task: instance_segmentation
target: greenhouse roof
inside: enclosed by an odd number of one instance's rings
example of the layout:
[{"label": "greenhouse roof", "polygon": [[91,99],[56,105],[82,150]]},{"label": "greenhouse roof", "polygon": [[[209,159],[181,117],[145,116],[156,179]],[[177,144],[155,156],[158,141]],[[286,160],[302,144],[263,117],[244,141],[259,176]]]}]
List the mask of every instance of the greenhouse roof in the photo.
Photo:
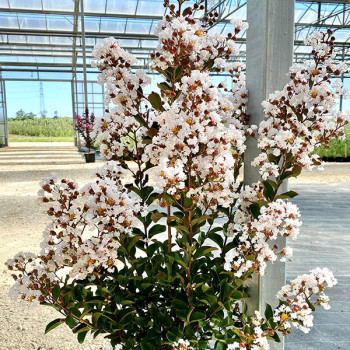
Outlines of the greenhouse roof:
[{"label": "greenhouse roof", "polygon": [[[162,0],[83,0],[83,13],[78,0],[0,0],[0,68],[4,79],[18,78],[19,74],[24,78],[31,78],[42,79],[52,73],[63,79],[70,79],[75,69],[80,70],[83,66],[83,34],[81,24],[84,17],[87,66],[90,67],[90,59],[93,46],[105,37],[112,36],[120,39],[125,47],[139,59],[140,66],[147,68],[149,53],[157,48],[157,41],[153,33],[155,26],[165,13]],[[309,57],[311,50],[303,45],[304,38],[311,32],[318,29],[332,28],[336,33],[336,45],[339,51],[339,59],[346,61],[350,64],[350,1],[329,0],[325,1],[296,1],[295,15],[295,60],[303,60]],[[246,18],[246,0],[219,0],[216,5],[207,5],[209,11],[214,6],[220,14],[221,22],[212,28],[213,32],[227,33],[233,30],[229,20],[234,17]],[[238,39],[244,59],[245,52],[245,32]],[[203,12],[198,14],[199,18],[203,16]]]}]

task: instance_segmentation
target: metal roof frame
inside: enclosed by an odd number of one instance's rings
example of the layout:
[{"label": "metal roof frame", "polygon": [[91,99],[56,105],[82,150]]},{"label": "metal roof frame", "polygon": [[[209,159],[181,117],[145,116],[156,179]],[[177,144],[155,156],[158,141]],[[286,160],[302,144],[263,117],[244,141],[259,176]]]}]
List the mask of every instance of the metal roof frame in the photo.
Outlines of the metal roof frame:
[{"label": "metal roof frame", "polygon": [[[41,8],[13,8],[12,1],[8,0],[8,7],[0,7],[0,53],[0,71],[8,72],[12,69],[17,71],[21,67],[21,71],[33,66],[44,69],[49,66],[54,71],[57,67],[57,74],[61,72],[60,68],[71,68],[73,81],[76,68],[85,68],[81,62],[84,58],[88,60],[95,42],[109,36],[113,36],[124,41],[126,49],[135,54],[141,61],[138,66],[146,68],[148,63],[145,56],[154,51],[157,37],[150,32],[157,21],[161,19],[164,11],[157,7],[153,13],[141,13],[142,6],[146,0],[138,0],[130,1],[134,8],[114,13],[107,13],[108,6],[115,0],[94,0],[97,7],[104,10],[94,12],[92,7],[85,12],[81,10],[81,5],[87,5],[89,0],[72,0],[74,4],[71,9],[58,10],[45,8],[43,0],[41,0]],[[304,47],[303,38],[314,30],[320,29],[331,28],[345,40],[336,40],[336,46],[339,50],[339,57],[350,64],[350,2],[343,0],[295,0],[299,15],[295,25],[295,60],[299,61],[310,58],[310,52]],[[239,16],[244,15],[246,0],[221,0],[210,8],[208,4],[207,11],[216,10],[220,15],[220,31],[227,32],[231,27],[230,18],[239,12]],[[103,21],[120,21],[120,33],[103,26]],[[43,21],[42,27],[47,29],[33,28],[29,25],[23,26],[28,21]],[[64,23],[64,30],[50,27],[50,21]],[[127,26],[139,26],[141,32],[130,32]],[[237,42],[244,48],[245,43],[245,36],[238,38]],[[162,7],[161,0],[153,0],[152,4]],[[84,17],[85,31],[83,35],[81,25]],[[34,57],[36,62],[28,62],[28,57]],[[95,31],[88,27],[88,23],[93,23]],[[8,26],[5,25],[7,16],[11,16],[8,20]],[[244,49],[240,57],[244,59]],[[83,36],[87,39],[83,44]],[[86,54],[84,56],[84,45]]]}]

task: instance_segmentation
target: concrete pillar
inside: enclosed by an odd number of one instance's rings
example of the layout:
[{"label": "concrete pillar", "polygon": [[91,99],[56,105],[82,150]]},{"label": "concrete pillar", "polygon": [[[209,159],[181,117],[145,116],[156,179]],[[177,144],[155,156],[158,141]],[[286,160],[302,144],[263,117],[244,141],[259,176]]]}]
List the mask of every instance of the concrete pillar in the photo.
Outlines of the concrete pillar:
[{"label": "concrete pillar", "polygon": [[[249,93],[248,112],[250,116],[250,123],[257,125],[264,117],[261,102],[267,98],[269,94],[283,87],[288,80],[287,73],[292,63],[293,57],[294,23],[294,0],[247,0],[247,19],[249,23],[249,28],[247,34],[247,86]],[[262,278],[257,275],[249,282],[248,291],[250,297],[248,301],[248,309],[251,314],[256,310],[265,311],[265,304],[267,303],[273,306],[277,306],[276,294],[280,287],[285,284],[285,263],[276,262],[267,268],[267,275]],[[259,181],[258,169],[251,167],[251,162],[259,153],[255,140],[249,139],[247,143],[247,150],[245,154],[244,175],[245,184],[249,184]],[[283,343],[271,343],[271,350],[283,350]],[[272,241],[282,248],[285,246],[285,239],[281,237],[278,241]]]}]

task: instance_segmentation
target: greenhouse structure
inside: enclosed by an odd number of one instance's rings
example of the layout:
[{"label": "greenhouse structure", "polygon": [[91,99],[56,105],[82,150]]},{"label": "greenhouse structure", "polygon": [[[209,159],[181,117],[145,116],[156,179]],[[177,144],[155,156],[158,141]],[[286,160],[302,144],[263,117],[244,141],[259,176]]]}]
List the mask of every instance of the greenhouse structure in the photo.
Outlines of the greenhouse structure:
[{"label": "greenhouse structure", "polygon": [[[0,342],[5,350],[97,350],[106,345],[105,350],[343,350],[350,349],[350,106],[347,92],[350,88],[350,0],[0,0],[0,263],[12,271],[0,277],[0,315],[5,327],[0,332]],[[66,123],[69,134],[46,139],[46,135],[10,132],[13,125],[29,122],[48,130],[46,122]],[[26,84],[40,87],[40,118],[30,111],[30,118],[18,116],[22,109],[21,98],[31,100],[20,88]],[[64,104],[64,115],[45,116],[43,84],[68,87],[53,97],[50,106]],[[49,312],[20,309],[8,296],[8,288],[17,299],[52,306],[65,317],[54,319]],[[39,253],[39,232],[44,232]],[[334,286],[328,297],[324,291]]]},{"label": "greenhouse structure", "polygon": [[[72,88],[72,115],[82,112],[86,103],[96,115],[102,116],[103,112],[102,88],[96,82],[97,71],[90,66],[92,50],[95,44],[110,36],[120,39],[126,49],[133,53],[139,60],[138,67],[148,69],[149,54],[155,50],[158,44],[153,32],[157,23],[165,14],[162,0],[87,0],[83,1],[75,0],[0,0],[0,146],[8,145],[8,138],[6,110],[6,81],[70,81]],[[295,7],[294,61],[302,61],[309,58],[311,50],[302,43],[306,36],[315,30],[331,28],[335,31],[337,40],[338,59],[350,63],[350,3],[345,0],[314,0],[310,1],[296,0]],[[247,0],[220,0],[213,5],[208,0],[207,7],[199,16],[214,10],[218,12],[220,21],[213,26],[212,32],[226,34],[232,31],[231,18],[247,18]],[[246,33],[241,33],[239,39],[242,60],[245,61]],[[339,107],[342,109],[342,100]],[[343,79],[348,78],[344,74]]]}]

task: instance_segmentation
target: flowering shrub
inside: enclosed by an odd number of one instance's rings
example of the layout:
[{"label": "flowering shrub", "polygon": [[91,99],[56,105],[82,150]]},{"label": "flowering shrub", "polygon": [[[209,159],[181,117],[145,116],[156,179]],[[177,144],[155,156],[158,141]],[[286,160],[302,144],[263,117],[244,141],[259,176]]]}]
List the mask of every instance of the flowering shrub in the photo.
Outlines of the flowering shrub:
[{"label": "flowering shrub", "polygon": [[96,131],[94,127],[95,121],[95,117],[94,113],[89,114],[89,111],[87,107],[82,117],[78,115],[75,116],[75,118],[76,122],[74,126],[75,128],[83,139],[89,153],[94,143],[96,139],[97,135]]},{"label": "flowering shrub", "polygon": [[[248,126],[246,110],[247,95],[241,63],[226,64],[227,60],[237,53],[236,36],[248,24],[235,20],[235,34],[209,34],[208,30],[218,17],[218,13],[210,13],[203,24],[193,18],[193,12],[204,7],[200,0],[192,7],[183,8],[185,0],[179,0],[177,8],[165,1],[170,13],[158,24],[156,32],[160,40],[159,51],[152,55],[152,69],[164,77],[164,82],[158,84],[160,94],[153,92],[146,97],[142,89],[151,81],[144,72],[130,70],[136,60],[131,54],[123,50],[118,40],[108,38],[94,49],[95,64],[100,70],[99,82],[106,85],[106,104],[113,103],[115,107],[107,109],[101,123],[101,150],[108,162],[96,171],[96,181],[80,188],[75,183],[65,179],[58,181],[53,177],[42,181],[40,197],[48,204],[49,223],[44,232],[41,254],[20,253],[6,263],[16,281],[12,289],[13,295],[29,302],[52,306],[63,315],[47,325],[47,332],[63,323],[67,324],[82,343],[88,332],[105,337],[113,349],[167,349],[172,350],[195,349],[269,349],[268,340],[278,341],[295,327],[307,333],[312,325],[315,306],[329,308],[329,300],[324,290],[337,282],[327,268],[312,270],[310,274],[298,277],[278,293],[279,305],[274,309],[268,304],[264,315],[247,309],[245,282],[256,273],[264,275],[267,264],[279,260],[284,261],[293,254],[289,247],[281,249],[273,243],[279,236],[297,238],[301,226],[299,208],[287,200],[297,195],[293,190],[281,194],[280,187],[288,178],[298,176],[302,169],[322,165],[314,150],[332,139],[341,137],[349,116],[335,111],[335,99],[346,92],[338,81],[330,87],[330,77],[344,73],[348,67],[334,61],[333,33],[315,33],[305,41],[312,46],[313,60],[290,67],[290,83],[263,102],[266,119],[258,126]],[[261,153],[252,163],[260,168],[261,181],[246,187],[238,181],[246,137],[256,137]],[[232,89],[221,83],[216,86],[211,79],[210,72],[227,72],[232,78]],[[127,136],[132,142],[124,142]]]}]

